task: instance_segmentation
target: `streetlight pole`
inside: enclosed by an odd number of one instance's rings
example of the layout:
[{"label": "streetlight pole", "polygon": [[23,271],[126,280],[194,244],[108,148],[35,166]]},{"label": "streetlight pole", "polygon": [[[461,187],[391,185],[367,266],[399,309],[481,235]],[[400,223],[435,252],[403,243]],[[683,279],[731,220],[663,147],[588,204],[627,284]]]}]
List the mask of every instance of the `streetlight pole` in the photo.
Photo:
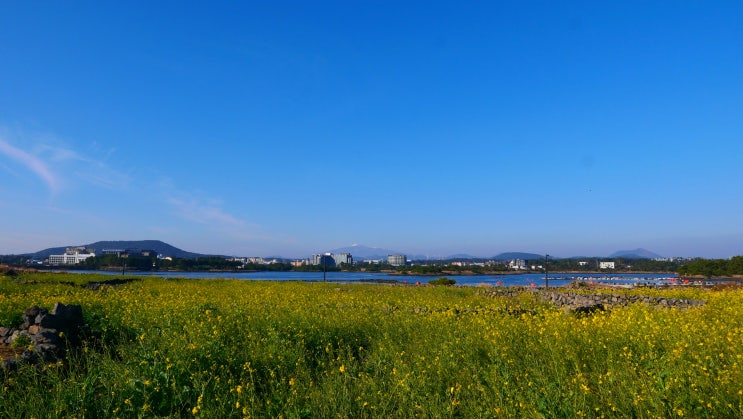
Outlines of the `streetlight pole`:
[{"label": "streetlight pole", "polygon": [[545,256],[545,287],[547,290],[549,286],[548,269],[548,260],[549,256],[547,253]]},{"label": "streetlight pole", "polygon": [[332,254],[328,253],[324,253],[322,257],[323,261],[323,282],[326,282],[326,268],[327,258]]}]

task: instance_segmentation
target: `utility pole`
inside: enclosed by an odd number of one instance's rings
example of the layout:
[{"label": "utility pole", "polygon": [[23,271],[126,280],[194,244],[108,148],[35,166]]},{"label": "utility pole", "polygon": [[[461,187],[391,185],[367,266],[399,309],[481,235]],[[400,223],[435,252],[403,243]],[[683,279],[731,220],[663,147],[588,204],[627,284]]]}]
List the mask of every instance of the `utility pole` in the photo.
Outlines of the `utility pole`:
[{"label": "utility pole", "polygon": [[547,290],[549,286],[548,269],[548,260],[549,256],[547,253],[545,256],[545,287]]},{"label": "utility pole", "polygon": [[323,282],[326,282],[326,268],[327,258],[331,256],[331,253],[327,252],[325,253],[324,253],[322,257],[323,263]]}]

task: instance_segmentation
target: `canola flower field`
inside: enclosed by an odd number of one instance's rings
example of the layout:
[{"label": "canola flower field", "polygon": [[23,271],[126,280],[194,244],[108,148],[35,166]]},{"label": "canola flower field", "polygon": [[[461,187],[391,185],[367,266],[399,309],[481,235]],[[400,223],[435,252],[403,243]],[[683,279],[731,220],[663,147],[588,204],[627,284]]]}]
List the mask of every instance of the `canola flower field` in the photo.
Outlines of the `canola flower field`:
[{"label": "canola flower field", "polygon": [[24,309],[33,305],[50,308],[57,302],[82,305],[85,318],[98,337],[70,354],[67,364],[25,365],[13,372],[1,371],[0,417],[159,417],[421,417],[743,417],[743,290],[711,290],[680,287],[668,290],[636,289],[623,292],[706,300],[704,307],[673,309],[637,304],[582,316],[538,302],[528,290],[512,298],[487,296],[477,287],[449,287],[144,278],[123,285],[92,290],[81,285],[112,278],[93,275],[26,273],[11,277],[0,275],[0,326],[17,326]]}]

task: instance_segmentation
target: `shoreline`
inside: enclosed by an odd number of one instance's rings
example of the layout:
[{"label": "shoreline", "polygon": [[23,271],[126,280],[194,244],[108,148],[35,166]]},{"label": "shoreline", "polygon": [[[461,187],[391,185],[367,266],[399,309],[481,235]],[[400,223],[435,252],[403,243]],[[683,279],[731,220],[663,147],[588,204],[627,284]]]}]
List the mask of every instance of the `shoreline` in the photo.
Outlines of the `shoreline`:
[{"label": "shoreline", "polygon": [[[539,275],[543,277],[546,274],[542,271],[485,271],[481,272],[465,271],[442,271],[426,273],[412,272],[402,272],[385,270],[379,271],[351,270],[335,270],[326,272],[359,273],[373,274],[378,273],[393,277],[398,276],[419,276],[423,277],[436,276],[499,276],[522,275]],[[743,281],[743,275],[728,277],[712,277],[694,276],[682,277],[675,272],[661,271],[578,271],[570,270],[568,271],[549,271],[548,276],[569,275],[625,275],[629,274],[674,275],[680,279],[699,280],[738,280]],[[152,273],[170,272],[175,273],[196,273],[200,272],[219,273],[250,273],[271,272],[300,273],[307,272],[322,273],[322,271],[282,270],[260,270],[228,269],[222,270],[218,269],[206,270],[163,269],[147,270],[126,268],[125,272]],[[58,272],[77,271],[89,271],[93,273],[97,271],[116,272],[122,272],[121,267],[106,267],[94,269],[82,269],[78,267],[49,266],[45,267],[21,268],[17,267],[12,269],[27,271],[54,271]]]}]

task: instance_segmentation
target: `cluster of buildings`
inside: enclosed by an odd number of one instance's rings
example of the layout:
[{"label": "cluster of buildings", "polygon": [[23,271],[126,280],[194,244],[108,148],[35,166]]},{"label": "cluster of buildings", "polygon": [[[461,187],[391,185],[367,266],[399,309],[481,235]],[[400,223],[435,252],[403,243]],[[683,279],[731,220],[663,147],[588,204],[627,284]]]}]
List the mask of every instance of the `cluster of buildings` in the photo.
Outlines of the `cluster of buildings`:
[{"label": "cluster of buildings", "polygon": [[65,253],[61,255],[50,255],[48,258],[49,265],[71,265],[80,263],[89,258],[96,256],[95,250],[84,247],[72,247],[66,249]]},{"label": "cluster of buildings", "polygon": [[[49,255],[46,263],[51,266],[68,265],[74,265],[83,262],[88,258],[97,256],[95,249],[83,247],[70,247],[65,249],[65,253],[58,255]],[[158,254],[153,250],[131,249],[104,249],[100,251],[99,255],[114,255],[118,257],[140,256],[143,257],[156,257],[162,259],[172,260],[172,258]]]},{"label": "cluster of buildings", "polygon": [[[310,265],[332,267],[338,267],[342,265],[354,265],[354,257],[349,253],[314,253],[310,258],[290,261],[291,265],[296,267]],[[71,247],[66,249],[64,254],[48,256],[47,265],[57,266],[62,265],[74,265],[83,262],[88,258],[96,256],[96,250],[85,247]],[[99,255],[115,255],[119,257],[139,256],[144,257],[156,257],[160,259],[173,259],[158,254],[152,250],[130,249],[102,249]],[[408,264],[407,256],[403,254],[392,254],[385,259],[369,260],[363,260],[362,263],[375,264],[388,264],[392,266],[404,266]],[[234,257],[227,260],[248,264],[273,264],[287,261],[277,259],[266,259],[259,257]],[[527,265],[527,261],[523,259],[513,259],[505,264],[511,270],[521,271],[543,269],[543,265]],[[451,264],[458,266],[469,266],[474,265],[487,266],[504,262],[490,261],[485,262],[455,261]],[[612,270],[616,268],[616,263],[612,261],[599,261],[597,267],[602,270]],[[582,267],[587,266],[590,262],[584,261],[578,261],[578,265]]]},{"label": "cluster of buildings", "polygon": [[[341,264],[352,265],[354,264],[353,256],[349,253],[340,253],[336,254],[330,253],[326,253],[322,254],[313,254],[312,257],[303,261],[296,261],[308,265],[340,266]],[[392,255],[388,255],[386,261],[384,259],[378,260],[364,260],[363,263],[381,264],[386,262],[388,264],[392,266],[403,266],[407,264],[407,259],[406,255],[400,254],[396,254]]]},{"label": "cluster of buildings", "polygon": [[[244,265],[249,264],[266,264],[289,263],[293,266],[298,267],[311,265],[315,266],[336,267],[353,265],[355,261],[351,253],[317,253],[306,259],[292,260],[269,259],[258,257],[233,257],[226,260],[238,262]],[[78,264],[84,262],[86,259],[97,256],[96,250],[88,247],[68,247],[63,254],[49,255],[47,260],[43,262],[39,261],[34,263],[45,264],[53,266]],[[519,271],[538,270],[543,269],[543,265],[528,265],[526,259],[513,259],[507,262],[497,261],[457,261],[449,262],[453,265],[462,267],[469,266],[491,266],[505,264],[508,269]],[[172,257],[165,257],[153,250],[131,249],[101,249],[98,255],[114,255],[118,257],[145,257],[172,260]],[[395,267],[406,266],[409,262],[405,254],[390,254],[386,258],[376,259],[365,259],[360,263],[369,264],[387,264]],[[597,261],[592,265],[601,270],[616,270],[616,261]],[[685,258],[657,258],[656,261],[677,261]],[[578,260],[577,264],[581,267],[586,267],[593,262]]]},{"label": "cluster of buildings", "polygon": [[[342,265],[352,265],[357,262],[354,259],[352,254],[348,253],[320,253],[311,255],[310,258],[293,260],[289,262],[293,267],[308,266],[315,266],[338,267]],[[382,264],[386,263],[392,266],[404,266],[408,263],[407,256],[402,254],[396,254],[392,255],[388,255],[386,259],[368,260],[364,260],[360,263],[377,264]],[[288,262],[286,260],[270,259],[266,259],[258,257],[232,257],[227,260],[243,263],[241,264],[272,264],[284,262]]]},{"label": "cluster of buildings", "polygon": [[277,259],[268,259],[260,257],[232,257],[227,259],[228,261],[237,262],[244,264],[266,265],[271,264],[281,263],[281,261]]},{"label": "cluster of buildings", "polygon": [[[598,268],[601,269],[615,269],[617,264],[613,261],[601,261],[599,262],[598,263]],[[578,261],[578,265],[581,267],[589,266],[589,262],[585,261]]]},{"label": "cluster of buildings", "polygon": [[507,263],[508,268],[514,270],[539,270],[543,269],[543,265],[527,265],[526,260],[522,259],[514,259]]},{"label": "cluster of buildings", "polygon": [[660,257],[662,258],[654,258],[651,260],[658,262],[689,262],[694,260],[696,258],[690,257],[674,257],[664,258]]},{"label": "cluster of buildings", "polygon": [[312,265],[319,266],[317,265],[330,266],[332,267],[336,266],[340,266],[341,264],[352,265],[353,263],[353,256],[349,253],[342,253],[336,254],[326,253],[324,254],[313,254],[310,259],[306,260],[306,265]]},{"label": "cluster of buildings", "polygon": [[[529,269],[534,270],[543,269],[543,265],[534,265],[528,266],[525,260],[521,259],[514,259],[507,263],[508,268],[514,270],[527,270]],[[598,263],[598,268],[602,270],[607,269],[611,270],[616,269],[616,263],[613,261],[602,261]],[[578,265],[582,267],[588,266],[589,262],[585,261],[578,261]]]},{"label": "cluster of buildings", "polygon": [[[321,254],[313,254],[310,258],[291,261],[291,266],[320,265],[334,267],[354,264],[354,257],[349,253],[325,253]],[[78,264],[91,257],[95,257],[97,254],[95,249],[83,247],[66,248],[65,253],[60,255],[50,255],[45,263],[53,266]],[[114,255],[120,257],[138,256],[172,260],[172,258],[158,254],[152,250],[128,249],[103,249],[97,255]],[[408,262],[405,254],[388,255],[386,259],[374,260],[363,260],[364,263],[388,264],[394,266],[405,266]],[[259,257],[232,257],[227,260],[248,264],[273,264],[283,262],[277,259],[267,259]]]}]

